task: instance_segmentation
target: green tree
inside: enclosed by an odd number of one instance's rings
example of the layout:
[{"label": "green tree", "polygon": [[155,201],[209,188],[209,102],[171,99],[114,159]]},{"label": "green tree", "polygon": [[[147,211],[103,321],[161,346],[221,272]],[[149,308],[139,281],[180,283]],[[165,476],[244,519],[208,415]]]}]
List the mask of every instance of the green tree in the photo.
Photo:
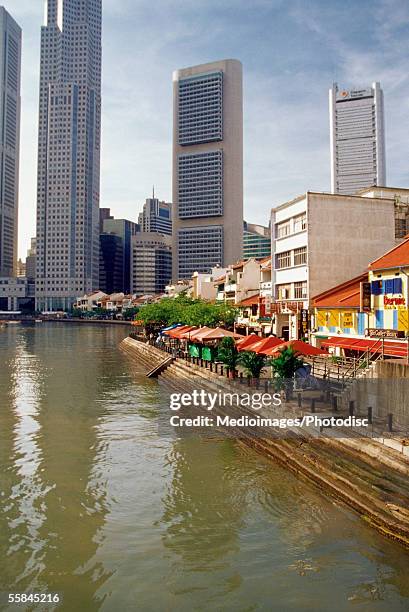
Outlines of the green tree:
[{"label": "green tree", "polygon": [[296,371],[300,368],[304,366],[304,362],[291,347],[285,347],[279,351],[279,355],[271,360],[269,364],[272,368],[274,376],[277,380],[280,387],[285,386],[286,382],[293,379]]},{"label": "green tree", "polygon": [[224,363],[229,369],[233,377],[235,376],[236,368],[238,361],[238,353],[234,339],[231,337],[224,337],[221,342],[218,349],[218,359]]},{"label": "green tree", "polygon": [[266,362],[266,356],[249,351],[244,351],[239,353],[237,361],[239,365],[243,366],[246,372],[246,374],[254,378],[259,378],[262,370],[265,366]]},{"label": "green tree", "polygon": [[178,323],[194,326],[219,326],[217,325],[231,326],[234,322],[237,313],[237,309],[222,303],[213,303],[200,299],[193,299],[185,295],[180,295],[175,298],[163,298],[158,302],[142,306],[138,313],[138,318],[144,323],[146,327],[162,327]]}]

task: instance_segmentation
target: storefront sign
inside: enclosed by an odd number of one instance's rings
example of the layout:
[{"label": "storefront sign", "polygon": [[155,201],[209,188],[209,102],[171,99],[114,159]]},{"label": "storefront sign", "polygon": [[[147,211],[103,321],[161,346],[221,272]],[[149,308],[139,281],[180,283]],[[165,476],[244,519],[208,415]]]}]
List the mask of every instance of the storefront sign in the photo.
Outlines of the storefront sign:
[{"label": "storefront sign", "polygon": [[406,301],[404,297],[400,296],[389,297],[386,295],[384,295],[384,308],[387,309],[404,309],[406,306]]},{"label": "storefront sign", "polygon": [[371,284],[368,282],[360,282],[360,312],[371,312]]},{"label": "storefront sign", "polygon": [[264,298],[264,311],[265,315],[270,315],[272,311],[271,308],[272,304],[272,300],[270,295],[266,295]]},{"label": "storefront sign", "polygon": [[302,309],[300,313],[300,336],[305,338],[308,334],[309,328],[309,311],[306,309]]},{"label": "storefront sign", "polygon": [[389,329],[376,329],[370,328],[366,330],[366,335],[376,338],[403,338],[405,335],[404,331],[401,331]]},{"label": "storefront sign", "polygon": [[353,313],[351,312],[346,312],[344,313],[343,314],[343,327],[346,328],[353,328]]}]

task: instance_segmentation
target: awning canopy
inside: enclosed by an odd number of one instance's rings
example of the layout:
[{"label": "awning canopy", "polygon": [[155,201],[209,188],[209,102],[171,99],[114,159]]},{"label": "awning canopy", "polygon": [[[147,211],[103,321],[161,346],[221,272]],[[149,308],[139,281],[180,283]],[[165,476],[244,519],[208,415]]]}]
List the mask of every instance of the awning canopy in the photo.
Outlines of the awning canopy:
[{"label": "awning canopy", "polygon": [[265,351],[270,349],[283,343],[283,340],[274,336],[270,336],[255,343],[250,345],[246,350],[257,353],[266,354]]},{"label": "awning canopy", "polygon": [[221,339],[225,337],[231,337],[237,339],[243,338],[244,337],[240,334],[227,330],[223,328],[218,327],[204,334],[199,337],[203,340],[210,340]]},{"label": "awning canopy", "polygon": [[179,339],[182,337],[182,334],[187,333],[192,330],[196,329],[196,327],[183,325],[183,326],[170,330],[164,333],[169,337]]},{"label": "awning canopy", "polygon": [[363,352],[369,351],[375,353],[383,353],[384,355],[396,357],[408,357],[408,346],[407,342],[402,342],[385,339],[363,339],[339,337],[330,337],[327,341],[322,342],[322,346],[328,346]]},{"label": "awning canopy", "polygon": [[237,341],[236,346],[239,351],[248,350],[248,347],[256,343],[256,342],[260,342],[262,339],[259,335],[252,333],[247,336],[243,336]]},{"label": "awning canopy", "polygon": [[265,351],[264,350],[264,354],[276,356],[285,348],[292,348],[297,355],[308,356],[328,356],[328,352],[303,341],[299,340],[290,340]]}]

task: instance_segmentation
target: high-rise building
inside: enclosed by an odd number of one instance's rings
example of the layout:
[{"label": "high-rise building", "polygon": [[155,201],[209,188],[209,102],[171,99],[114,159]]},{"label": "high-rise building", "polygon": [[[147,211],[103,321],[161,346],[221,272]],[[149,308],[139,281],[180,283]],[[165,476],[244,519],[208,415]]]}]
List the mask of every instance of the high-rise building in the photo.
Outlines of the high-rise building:
[{"label": "high-rise building", "polygon": [[103,220],[103,234],[113,234],[121,238],[123,249],[123,269],[122,292],[129,294],[131,290],[131,270],[132,248],[132,237],[140,231],[140,228],[138,224],[129,220],[123,219],[115,219],[114,217],[110,217]]},{"label": "high-rise building", "polygon": [[157,232],[168,235],[172,235],[172,220],[171,216],[172,204],[160,200],[154,197],[146,199],[145,203],[143,207],[143,211],[139,214],[138,221],[142,232]]},{"label": "high-rise building", "polygon": [[36,239],[34,236],[31,240],[30,248],[28,249],[26,259],[26,275],[29,280],[34,280],[36,275]]},{"label": "high-rise building", "polygon": [[243,120],[242,97],[242,64],[236,60],[222,60],[179,70],[173,73],[174,101],[173,154],[173,232],[174,240],[173,279],[190,278],[194,272],[208,272],[216,265],[224,266],[240,259],[242,255],[243,225]]},{"label": "high-rise building", "polygon": [[171,240],[170,236],[154,232],[141,232],[132,237],[132,293],[138,295],[163,293],[167,284],[171,281],[172,267],[172,255]]},{"label": "high-rise building", "polygon": [[99,280],[99,215],[101,84],[101,23],[102,11],[101,0],[46,0],[45,23],[41,31],[37,206],[37,249],[36,308],[44,310],[69,309],[77,297],[98,288]]},{"label": "high-rise building", "polygon": [[271,256],[271,232],[270,228],[261,225],[251,224],[244,221],[243,236],[243,259],[255,258],[260,259]]},{"label": "high-rise building", "polygon": [[99,286],[100,290],[108,294],[123,292],[124,284],[124,254],[123,241],[121,237],[117,235],[103,232],[100,236],[100,277]]},{"label": "high-rise building", "polygon": [[384,118],[384,112],[383,93],[379,83],[373,83],[371,87],[360,89],[339,89],[335,82],[329,92],[331,165],[331,193],[348,194],[354,194],[360,189],[372,186],[386,185]]},{"label": "high-rise building", "polygon": [[20,28],[4,7],[0,7],[0,120],[1,124],[0,137],[0,178],[1,182],[0,197],[0,276],[15,276],[17,272],[18,204],[20,129],[20,119],[21,47],[22,33]]}]

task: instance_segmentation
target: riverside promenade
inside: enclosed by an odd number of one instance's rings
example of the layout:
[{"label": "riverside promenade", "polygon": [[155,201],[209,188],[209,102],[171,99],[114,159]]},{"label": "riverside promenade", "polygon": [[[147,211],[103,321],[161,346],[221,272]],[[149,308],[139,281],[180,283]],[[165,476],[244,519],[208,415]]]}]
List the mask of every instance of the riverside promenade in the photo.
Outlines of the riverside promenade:
[{"label": "riverside promenade", "polygon": [[[334,435],[332,430],[317,431],[315,437],[302,431],[289,430],[273,435],[267,430],[256,434],[247,428],[238,427],[228,433],[238,438],[241,443],[247,445],[284,466],[325,493],[344,503],[355,511],[376,530],[409,548],[409,458],[407,454],[385,445],[381,437],[369,437],[357,430],[353,435],[345,429],[345,437]],[[159,382],[169,394],[174,392],[188,393],[196,389],[205,389],[210,392],[247,390],[247,381],[231,380],[219,371],[214,371],[182,358],[176,358],[158,377]],[[168,353],[148,344],[129,337],[121,341],[120,348],[134,360],[147,372],[169,357]],[[301,402],[296,398],[285,401],[283,409],[287,415],[300,416],[313,412],[329,416],[332,405],[316,397],[315,401]],[[255,414],[240,406],[229,410],[230,415],[233,409],[238,416]],[[218,405],[216,409],[218,414],[226,414],[225,407]],[[260,411],[260,416],[266,416],[266,412]],[[261,389],[253,388],[254,393]]]}]

